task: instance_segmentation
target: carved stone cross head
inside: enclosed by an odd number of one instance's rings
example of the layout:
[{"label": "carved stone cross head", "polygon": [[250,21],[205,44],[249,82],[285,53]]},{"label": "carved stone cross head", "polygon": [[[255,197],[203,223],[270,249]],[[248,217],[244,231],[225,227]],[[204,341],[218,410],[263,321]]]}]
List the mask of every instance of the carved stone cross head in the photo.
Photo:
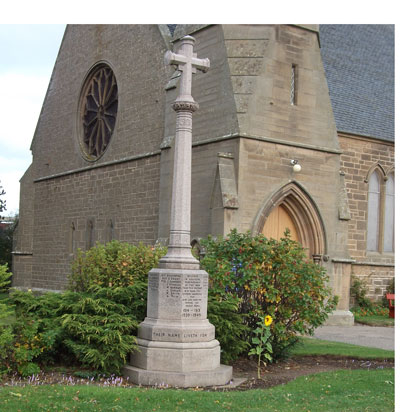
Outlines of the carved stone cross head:
[{"label": "carved stone cross head", "polygon": [[210,66],[210,62],[208,58],[202,59],[197,58],[197,54],[193,52],[193,47],[195,40],[192,36],[185,36],[182,40],[180,48],[176,54],[168,50],[165,55],[165,64],[177,65],[177,69],[182,72],[182,75],[180,83],[180,92],[176,102],[194,102],[193,98],[191,94],[192,74],[196,73],[197,69],[204,72],[208,70]]}]

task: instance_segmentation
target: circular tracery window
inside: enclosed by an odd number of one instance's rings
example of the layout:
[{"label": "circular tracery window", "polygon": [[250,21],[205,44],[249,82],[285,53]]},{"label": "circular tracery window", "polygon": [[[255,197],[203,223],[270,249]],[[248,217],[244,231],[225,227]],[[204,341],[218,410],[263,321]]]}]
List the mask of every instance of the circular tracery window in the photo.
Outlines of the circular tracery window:
[{"label": "circular tracery window", "polygon": [[115,127],[118,107],[118,89],[114,73],[110,67],[103,64],[97,67],[89,76],[83,89],[81,104],[81,145],[88,160],[97,160],[105,151],[109,143]]}]

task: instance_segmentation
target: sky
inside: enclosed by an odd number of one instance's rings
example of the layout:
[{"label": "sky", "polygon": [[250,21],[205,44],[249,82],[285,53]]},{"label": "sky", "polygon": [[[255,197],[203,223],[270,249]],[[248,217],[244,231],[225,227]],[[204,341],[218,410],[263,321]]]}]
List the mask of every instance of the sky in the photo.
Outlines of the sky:
[{"label": "sky", "polygon": [[0,134],[0,183],[6,193],[2,198],[6,200],[7,209],[2,215],[11,216],[16,214],[19,208],[19,180],[31,163],[32,159],[30,146],[55,62],[66,25],[44,24],[0,24],[0,117],[1,121]]}]

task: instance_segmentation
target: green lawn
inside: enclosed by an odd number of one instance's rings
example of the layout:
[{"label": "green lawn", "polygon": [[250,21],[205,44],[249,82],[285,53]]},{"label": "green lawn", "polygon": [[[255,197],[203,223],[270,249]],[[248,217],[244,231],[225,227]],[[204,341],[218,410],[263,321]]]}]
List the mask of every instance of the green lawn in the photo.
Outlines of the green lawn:
[{"label": "green lawn", "polygon": [[386,350],[336,342],[302,337],[298,345],[291,351],[291,355],[298,356],[324,355],[345,356],[363,359],[394,359],[394,351]]},{"label": "green lawn", "polygon": [[362,316],[355,314],[355,322],[363,324],[373,326],[394,326],[395,324],[395,319],[391,318],[387,316],[378,316],[380,315],[372,316]]},{"label": "green lawn", "polygon": [[308,411],[316,412],[337,411],[394,411],[394,369],[374,370],[338,371],[301,377],[286,384],[263,390],[216,392],[210,392],[203,390],[186,390],[131,388],[104,388],[93,386],[66,386],[56,385],[46,386],[4,387],[0,388],[0,408],[1,412],[70,411],[169,411],[189,411],[194,412],[227,410],[232,411]]}]

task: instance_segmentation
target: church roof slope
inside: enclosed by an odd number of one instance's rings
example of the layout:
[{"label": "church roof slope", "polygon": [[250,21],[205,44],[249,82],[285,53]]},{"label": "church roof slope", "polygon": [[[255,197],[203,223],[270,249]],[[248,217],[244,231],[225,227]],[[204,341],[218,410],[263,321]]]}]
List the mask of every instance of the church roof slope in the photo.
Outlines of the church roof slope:
[{"label": "church roof slope", "polygon": [[385,140],[394,140],[394,25],[352,25],[320,25],[320,34],[321,52],[331,98],[333,109],[338,131],[378,138]]}]

